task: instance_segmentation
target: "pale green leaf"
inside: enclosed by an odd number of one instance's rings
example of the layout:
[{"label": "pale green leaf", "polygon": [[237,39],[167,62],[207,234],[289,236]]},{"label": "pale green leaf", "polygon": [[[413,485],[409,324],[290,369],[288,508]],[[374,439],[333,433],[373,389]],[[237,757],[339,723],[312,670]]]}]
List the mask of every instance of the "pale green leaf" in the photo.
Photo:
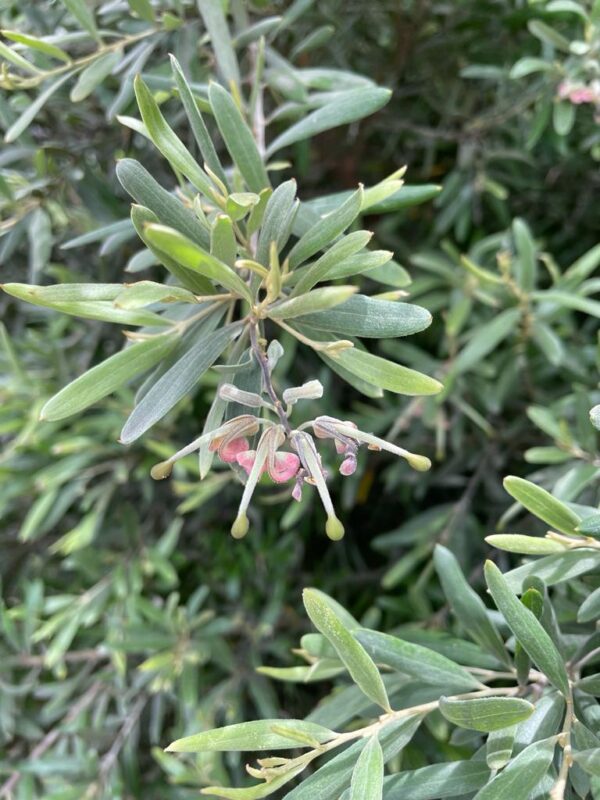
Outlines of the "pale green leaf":
[{"label": "pale green leaf", "polygon": [[320,743],[324,743],[334,738],[336,734],[323,726],[302,720],[288,719],[267,719],[235,724],[202,732],[176,740],[165,749],[170,752],[180,752],[193,753],[202,752],[265,751],[297,748],[299,744],[298,738],[284,736],[282,731],[289,728],[292,733],[298,732],[314,739]]},{"label": "pale green leaf", "polygon": [[351,781],[349,800],[382,800],[383,794],[383,753],[376,734],[370,738],[360,754],[353,771]]},{"label": "pale green leaf", "polygon": [[443,716],[452,723],[460,727],[485,732],[498,730],[512,726],[528,718],[534,712],[534,706],[526,700],[516,698],[497,696],[499,697],[484,697],[469,699],[457,699],[442,697],[439,704],[439,708]]},{"label": "pale green leaf", "polygon": [[474,800],[514,800],[528,798],[539,782],[546,774],[551,767],[556,743],[556,737],[535,742],[527,747],[474,796]]},{"label": "pale green leaf", "polygon": [[554,497],[546,490],[527,480],[514,476],[509,476],[504,479],[503,485],[507,492],[529,511],[557,531],[576,536],[576,529],[582,519],[566,505]]},{"label": "pale green leaf", "polygon": [[300,321],[308,326],[324,331],[339,333],[345,336],[352,336],[372,338],[380,338],[404,336],[422,331],[431,324],[431,313],[424,308],[413,304],[372,299],[364,295],[356,295],[331,311],[306,314]]}]

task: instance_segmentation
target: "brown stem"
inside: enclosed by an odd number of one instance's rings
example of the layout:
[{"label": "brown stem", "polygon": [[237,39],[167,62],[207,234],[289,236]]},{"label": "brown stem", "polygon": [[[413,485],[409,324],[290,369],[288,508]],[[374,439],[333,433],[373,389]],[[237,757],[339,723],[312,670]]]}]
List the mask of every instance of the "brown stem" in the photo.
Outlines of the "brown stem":
[{"label": "brown stem", "polygon": [[264,386],[267,393],[273,404],[286,433],[289,437],[292,431],[286,412],[274,388],[272,381],[267,357],[258,339],[258,321],[251,319],[249,327],[250,341],[252,350],[259,364],[262,373]]}]

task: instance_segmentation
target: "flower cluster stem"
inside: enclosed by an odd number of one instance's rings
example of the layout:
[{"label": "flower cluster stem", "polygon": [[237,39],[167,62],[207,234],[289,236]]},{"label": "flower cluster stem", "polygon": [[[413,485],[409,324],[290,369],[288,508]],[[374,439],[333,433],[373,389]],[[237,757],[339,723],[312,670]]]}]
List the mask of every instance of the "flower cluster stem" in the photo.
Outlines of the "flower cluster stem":
[{"label": "flower cluster stem", "polygon": [[283,405],[277,394],[273,385],[267,357],[259,342],[258,335],[258,322],[254,320],[250,321],[249,329],[251,348],[261,369],[264,387],[266,392],[271,400],[282,425],[288,436],[292,431],[289,420]]}]

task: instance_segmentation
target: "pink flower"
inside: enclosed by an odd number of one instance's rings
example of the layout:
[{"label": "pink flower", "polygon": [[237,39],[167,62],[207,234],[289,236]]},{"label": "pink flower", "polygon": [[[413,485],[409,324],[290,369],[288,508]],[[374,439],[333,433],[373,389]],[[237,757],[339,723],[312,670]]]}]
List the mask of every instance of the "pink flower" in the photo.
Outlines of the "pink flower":
[{"label": "pink flower", "polygon": [[[300,466],[300,460],[296,454],[282,451],[278,451],[274,454],[272,459],[268,459],[262,466],[261,470],[261,474],[267,472],[273,481],[277,483],[283,483],[295,477]],[[239,452],[236,457],[236,461],[246,472],[249,476],[256,460],[257,454],[255,450],[247,450],[244,452]]]},{"label": "pink flower", "polygon": [[230,441],[224,440],[218,448],[218,454],[221,460],[226,463],[236,463],[238,455],[239,455],[249,451],[249,442],[244,436]]}]

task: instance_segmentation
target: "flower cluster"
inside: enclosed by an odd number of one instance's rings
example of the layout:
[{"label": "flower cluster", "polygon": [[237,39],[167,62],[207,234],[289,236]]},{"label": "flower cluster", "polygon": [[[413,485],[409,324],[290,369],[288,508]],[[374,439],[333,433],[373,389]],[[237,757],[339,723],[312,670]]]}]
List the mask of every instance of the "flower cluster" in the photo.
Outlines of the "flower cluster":
[{"label": "flower cluster", "polygon": [[[277,406],[259,394],[243,391],[230,384],[221,385],[219,392],[220,398],[275,414],[278,420],[249,413],[232,418],[212,431],[207,432],[152,469],[152,478],[159,479],[168,477],[176,461],[206,445],[224,463],[241,468],[239,472],[247,476],[236,519],[231,529],[234,538],[243,538],[249,530],[248,510],[252,496],[260,479],[265,473],[277,484],[293,481],[291,496],[299,502],[304,485],[314,486],[317,490],[327,515],[326,532],[330,539],[339,540],[344,536],[344,527],[337,517],[327,485],[327,475],[315,440],[331,440],[340,458],[339,472],[344,476],[350,476],[356,471],[359,448],[365,444],[369,450],[386,450],[405,459],[412,468],[423,472],[431,466],[429,459],[412,453],[369,433],[359,430],[354,423],[327,416],[319,416],[294,428],[288,422],[297,400],[321,398],[324,389],[319,381],[311,381],[301,386],[286,390],[282,396],[285,407],[277,400]],[[251,440],[257,439],[255,446],[251,446]]]}]

